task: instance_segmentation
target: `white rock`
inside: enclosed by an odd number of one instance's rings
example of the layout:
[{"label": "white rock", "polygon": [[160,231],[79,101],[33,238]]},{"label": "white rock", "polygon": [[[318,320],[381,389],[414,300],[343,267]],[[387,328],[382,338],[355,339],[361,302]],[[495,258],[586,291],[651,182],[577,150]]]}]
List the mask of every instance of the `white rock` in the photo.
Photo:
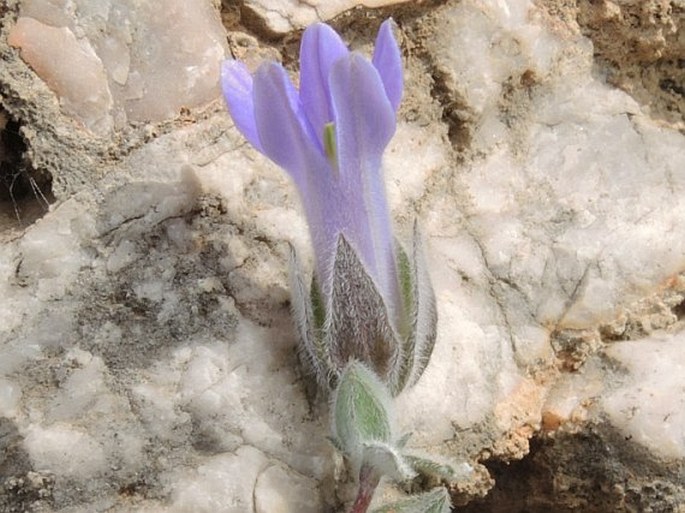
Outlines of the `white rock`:
[{"label": "white rock", "polygon": [[[308,403],[294,353],[294,334],[287,313],[287,240],[311,261],[307,229],[296,192],[286,175],[244,143],[222,111],[139,144],[94,185],[58,205],[17,239],[0,246],[0,412],[16,424],[32,467],[56,473],[56,511],[228,512],[323,509],[332,505],[333,458],[324,408]],[[532,2],[463,1],[441,8],[431,38],[421,41],[447,79],[446,90],[464,104],[472,153],[456,157],[440,122],[422,126],[402,119],[385,161],[389,193],[400,239],[418,216],[425,236],[440,311],[439,336],[433,357],[420,383],[397,399],[404,430],[415,432],[409,444],[427,451],[524,457],[529,437],[554,416],[560,422],[592,417],[585,401],[594,401],[616,429],[656,454],[683,460],[681,335],[662,341],[618,342],[608,351],[627,371],[607,374],[596,359],[555,389],[558,361],[551,342],[555,329],[593,330],[612,319],[621,306],[650,294],[685,266],[682,226],[685,211],[685,140],[680,133],[655,125],[627,95],[611,88],[592,75],[589,41],[555,36],[537,20]],[[39,22],[69,29],[76,40],[88,39],[107,70],[116,109],[132,109],[156,75],[134,59],[139,27],[156,27],[136,2],[53,2]],[[132,117],[179,107],[160,91],[159,104],[128,112]],[[113,19],[122,20],[111,47],[94,37]],[[219,57],[210,35],[204,40],[204,65]],[[133,489],[141,478],[148,489],[129,500],[117,491]],[[176,86],[199,93],[183,70]],[[522,90],[520,80],[531,69],[534,84]],[[22,14],[38,19],[37,0]],[[92,504],[74,489],[94,490]],[[510,85],[523,99],[505,95]],[[128,59],[117,44],[132,48]],[[151,48],[150,55],[167,55],[159,48]]]},{"label": "white rock", "polygon": [[322,511],[323,505],[315,483],[279,465],[273,465],[268,467],[257,477],[254,492],[254,509],[256,513],[290,512],[315,513]]},{"label": "white rock", "polygon": [[53,27],[29,17],[20,17],[9,36],[9,44],[20,48],[22,57],[59,97],[66,113],[72,116],[93,132],[103,135],[112,130],[113,122],[111,112],[113,101],[107,81],[107,75],[102,62],[87,39],[77,39],[69,27]]},{"label": "white rock", "polygon": [[210,458],[194,472],[180,475],[173,482],[174,495],[171,507],[167,511],[171,513],[241,513],[247,511],[266,513],[280,512],[285,513],[303,512],[304,513],[321,511],[322,505],[313,481],[273,462],[267,456],[251,446],[243,446],[233,454],[226,454]]},{"label": "white rock", "polygon": [[166,511],[173,513],[241,513],[254,510],[254,489],[255,483],[263,468],[269,465],[268,458],[256,449],[244,445],[233,454],[228,453],[212,457],[195,470],[179,475],[171,484],[173,491],[172,503]]},{"label": "white rock", "polygon": [[357,6],[363,6],[369,8],[377,8],[390,5],[403,3],[408,0],[310,0],[306,1],[300,0],[247,0],[244,4],[245,8],[249,9],[265,23],[269,30],[277,34],[284,34],[293,30],[301,29],[315,22],[328,20],[344,12]]},{"label": "white rock", "polygon": [[[589,46],[581,44],[570,56],[563,40],[553,41],[558,51],[539,56],[536,45],[518,46],[535,35],[553,37],[538,26],[525,26],[520,23],[529,3],[463,2],[449,9],[438,19],[437,39],[430,43],[442,68],[451,72],[456,87],[474,114],[475,134],[491,126],[490,111],[499,111],[504,82],[531,69],[544,78],[558,68],[574,72],[542,79],[539,89],[533,89],[514,130],[498,131],[494,141],[484,136],[474,141],[486,154],[456,176],[452,203],[435,190],[430,197],[425,225],[441,317],[436,351],[420,383],[399,399],[408,426],[421,426],[412,442],[421,447],[435,446],[448,437],[453,424],[468,429],[492,416],[499,426],[531,426],[522,432],[530,433],[538,424],[546,392],[525,374],[525,367],[554,358],[549,344],[552,328],[585,329],[610,321],[621,303],[635,300],[685,267],[685,240],[674,229],[685,216],[685,140],[645,119],[632,99],[592,78],[589,66],[577,64],[590,62]],[[660,132],[671,149],[655,142]]]},{"label": "white rock", "polygon": [[17,407],[21,398],[21,390],[19,386],[8,379],[0,378],[0,417],[12,418],[15,415]]},{"label": "white rock", "polygon": [[668,460],[682,460],[685,456],[685,359],[683,348],[685,341],[685,333],[682,332],[674,336],[664,336],[616,344],[607,349],[607,354],[625,368],[626,374],[620,386],[607,392],[603,397],[602,404],[612,423],[631,439]]},{"label": "white rock", "polygon": [[41,299],[55,298],[60,297],[82,267],[88,265],[91,260],[87,248],[87,239],[95,233],[94,221],[88,211],[87,206],[75,200],[69,200],[60,206],[60,215],[45,217],[36,223],[33,230],[20,240],[18,248],[20,263],[15,273],[25,282],[38,284],[37,293]]},{"label": "white rock", "polygon": [[60,99],[66,111],[95,133],[105,135],[114,127],[123,127],[127,121],[158,121],[178,116],[181,109],[204,105],[218,96],[219,64],[226,52],[225,32],[211,1],[188,3],[181,0],[168,1],[161,11],[151,4],[134,0],[118,0],[59,2],[32,0],[22,4],[21,16],[9,36],[10,44],[21,48],[22,56]]},{"label": "white rock", "polygon": [[54,473],[69,479],[91,479],[100,477],[107,469],[106,454],[100,444],[90,434],[66,424],[57,423],[49,426],[31,425],[26,431],[23,445],[31,458],[34,468]]}]

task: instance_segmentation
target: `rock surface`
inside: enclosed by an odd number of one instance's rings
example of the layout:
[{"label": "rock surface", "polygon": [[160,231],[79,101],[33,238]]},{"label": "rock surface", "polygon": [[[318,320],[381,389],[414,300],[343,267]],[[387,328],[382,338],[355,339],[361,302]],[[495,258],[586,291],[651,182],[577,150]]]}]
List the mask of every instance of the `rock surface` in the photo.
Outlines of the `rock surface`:
[{"label": "rock surface", "polygon": [[246,0],[241,7],[251,16],[265,26],[265,28],[273,34],[282,35],[294,30],[301,29],[317,21],[325,21],[356,7],[377,8],[405,3],[409,0],[275,0]]},{"label": "rock surface", "polygon": [[[6,65],[0,71],[0,189],[0,241],[0,511],[155,512],[336,511],[350,496],[328,436],[325,406],[307,401],[308,378],[299,372],[288,310],[287,269],[288,242],[308,256],[308,237],[295,190],[286,175],[247,145],[234,128],[217,93],[217,64],[229,51],[255,66],[263,58],[280,58],[295,71],[297,36],[273,37],[350,8],[352,3],[301,4],[279,3],[279,26],[251,0],[239,12],[210,2],[176,3],[161,13],[136,0],[82,2],[7,1],[0,3],[0,53]],[[419,384],[398,399],[412,448],[471,463],[477,471],[451,488],[457,511],[681,511],[685,502],[685,394],[683,344],[685,309],[685,145],[682,96],[672,86],[668,59],[684,49],[674,32],[684,17],[678,2],[623,2],[497,1],[464,0],[351,11],[332,21],[354,47],[367,52],[384,15],[395,14],[406,61],[406,88],[397,131],[385,158],[388,193],[400,238],[418,217],[426,238],[440,314],[439,335],[433,358]],[[642,41],[640,61],[654,64],[649,75],[628,79],[634,41]],[[40,204],[57,199],[34,224],[19,199]],[[28,184],[22,199],[12,183],[18,176]],[[635,11],[641,23],[628,29],[624,17]],[[401,493],[388,483],[381,496]],[[616,23],[599,26],[603,15]]]},{"label": "rock surface", "polygon": [[21,56],[60,99],[65,111],[97,134],[106,136],[114,127],[121,128],[128,122],[156,122],[178,115],[181,109],[200,106],[217,95],[218,69],[216,63],[222,59],[226,51],[225,34],[217,13],[208,2],[189,3],[177,0],[168,1],[162,10],[146,2],[131,0],[74,1],[26,0],[21,3],[18,19],[8,35],[8,42],[21,50]]}]

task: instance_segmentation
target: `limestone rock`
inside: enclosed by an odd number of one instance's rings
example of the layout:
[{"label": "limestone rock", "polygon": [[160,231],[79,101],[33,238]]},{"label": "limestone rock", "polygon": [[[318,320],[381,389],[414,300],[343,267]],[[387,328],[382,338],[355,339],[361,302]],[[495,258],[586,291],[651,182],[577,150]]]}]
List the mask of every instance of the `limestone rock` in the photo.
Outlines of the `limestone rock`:
[{"label": "limestone rock", "polygon": [[281,35],[291,31],[301,29],[317,21],[326,21],[346,11],[358,6],[369,8],[378,8],[407,2],[409,0],[311,0],[307,1],[299,0],[247,0],[244,4],[243,8],[248,10],[266,26],[271,33]]},{"label": "limestone rock", "polygon": [[[242,141],[217,97],[216,74],[226,35],[211,4],[170,5],[167,15],[142,2],[47,2],[36,0],[3,10],[0,81],[3,108],[25,146],[16,159],[2,160],[1,176],[10,175],[5,163],[19,161],[52,174],[58,200],[38,222],[0,234],[0,455],[0,509],[73,512],[294,511],[334,509],[347,499],[343,475],[328,441],[326,405],[307,401],[308,382],[299,369],[288,308],[287,271],[288,242],[310,261],[308,234],[295,190],[285,174]],[[682,361],[685,252],[685,137],[637,99],[603,81],[596,72],[592,45],[573,22],[552,16],[556,2],[460,0],[410,15],[400,8],[396,14],[406,51],[406,90],[397,131],[383,161],[398,237],[407,236],[416,217],[421,223],[438,300],[439,334],[433,357],[418,385],[398,398],[403,430],[411,431],[410,448],[469,462],[476,472],[450,489],[461,511],[652,510],[672,511],[685,500]],[[67,99],[79,97],[79,80],[62,67],[52,84],[37,63],[32,73],[9,42],[29,51],[27,26],[58,35],[106,77],[91,110],[67,110]],[[243,48],[245,59],[254,61],[263,49],[254,41]],[[296,63],[291,46],[264,52]],[[372,11],[356,10],[349,15],[380,23]],[[347,27],[363,46],[372,35]],[[388,484],[381,495],[400,494]],[[75,117],[89,129],[74,128]],[[191,109],[175,118],[182,105]]]},{"label": "limestone rock", "polygon": [[8,40],[11,45],[20,48],[22,57],[50,87],[60,99],[66,112],[82,122],[88,128],[102,135],[112,129],[113,120],[110,113],[113,103],[103,63],[87,40],[78,40],[69,27],[53,27],[29,17],[20,17]]},{"label": "limestone rock", "polygon": [[162,9],[154,4],[132,0],[57,2],[45,0],[27,0],[21,4],[21,15],[9,36],[10,45],[20,48],[22,57],[48,85],[63,104],[65,111],[97,134],[104,135],[114,127],[121,128],[129,121],[159,121],[179,115],[181,109],[203,105],[217,97],[218,64],[224,56],[227,49],[224,32],[216,12],[209,1],[189,3],[181,1],[167,2]]}]

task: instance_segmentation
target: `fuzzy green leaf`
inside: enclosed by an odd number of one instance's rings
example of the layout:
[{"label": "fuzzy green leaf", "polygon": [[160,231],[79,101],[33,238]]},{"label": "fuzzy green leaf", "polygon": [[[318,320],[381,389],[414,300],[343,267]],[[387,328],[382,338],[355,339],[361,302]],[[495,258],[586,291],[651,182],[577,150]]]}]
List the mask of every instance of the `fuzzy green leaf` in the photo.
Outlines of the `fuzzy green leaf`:
[{"label": "fuzzy green leaf", "polygon": [[333,268],[330,298],[326,298],[327,320],[325,337],[331,359],[339,374],[352,359],[367,364],[385,383],[392,383],[399,359],[400,343],[391,324],[385,299],[381,295],[379,290],[355,251],[343,235],[339,235]]},{"label": "fuzzy green leaf", "polygon": [[422,238],[417,223],[414,224],[412,251],[414,295],[415,299],[414,338],[413,347],[414,355],[414,366],[408,386],[412,386],[417,382],[427,365],[433,350],[437,334],[437,311],[435,294],[430,279],[427,262],[424,254]]},{"label": "fuzzy green leaf", "polygon": [[414,477],[416,474],[413,468],[401,454],[397,448],[381,442],[369,442],[364,444],[363,455],[363,462],[375,469],[378,474],[385,475],[397,481],[405,481]]},{"label": "fuzzy green leaf", "polygon": [[332,365],[323,340],[322,330],[325,314],[317,285],[314,279],[308,292],[304,277],[294,248],[290,246],[290,275],[291,301],[293,316],[299,337],[299,348],[301,359],[308,371],[315,375],[320,385],[327,386],[329,377],[332,373]]},{"label": "fuzzy green leaf", "polygon": [[363,454],[364,445],[374,442],[389,444],[392,440],[391,398],[387,388],[372,371],[359,362],[353,361],[344,370],[333,396],[332,419],[333,434],[342,450],[352,461],[355,466],[361,465]]},{"label": "fuzzy green leaf", "polygon": [[375,509],[371,513],[450,513],[451,509],[451,503],[447,489],[440,487],[428,492],[397,502]]},{"label": "fuzzy green leaf", "polygon": [[409,455],[405,455],[405,459],[413,468],[418,473],[431,478],[448,483],[453,483],[468,480],[473,473],[473,467],[467,463],[440,462],[430,458]]}]

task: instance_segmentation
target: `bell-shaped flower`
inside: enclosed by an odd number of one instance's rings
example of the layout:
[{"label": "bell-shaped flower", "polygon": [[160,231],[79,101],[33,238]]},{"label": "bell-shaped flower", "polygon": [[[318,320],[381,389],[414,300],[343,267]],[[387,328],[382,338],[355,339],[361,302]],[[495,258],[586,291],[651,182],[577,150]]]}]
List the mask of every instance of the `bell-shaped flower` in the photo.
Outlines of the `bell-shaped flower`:
[{"label": "bell-shaped flower", "polygon": [[300,86],[298,91],[281,65],[270,61],[261,65],[253,76],[241,62],[227,59],[222,66],[222,89],[235,125],[253,146],[288,172],[297,187],[305,211],[315,255],[315,271],[311,286],[306,285],[293,253],[293,306],[304,355],[322,383],[334,383],[350,360],[364,361],[396,392],[420,377],[435,340],[436,309],[416,230],[411,252],[404,252],[393,237],[381,166],[383,153],[395,131],[397,110],[404,92],[401,53],[392,32],[392,20],[382,23],[371,62],[358,52],[350,52],[337,33],[325,23],[314,24],[303,32],[300,55]]}]

